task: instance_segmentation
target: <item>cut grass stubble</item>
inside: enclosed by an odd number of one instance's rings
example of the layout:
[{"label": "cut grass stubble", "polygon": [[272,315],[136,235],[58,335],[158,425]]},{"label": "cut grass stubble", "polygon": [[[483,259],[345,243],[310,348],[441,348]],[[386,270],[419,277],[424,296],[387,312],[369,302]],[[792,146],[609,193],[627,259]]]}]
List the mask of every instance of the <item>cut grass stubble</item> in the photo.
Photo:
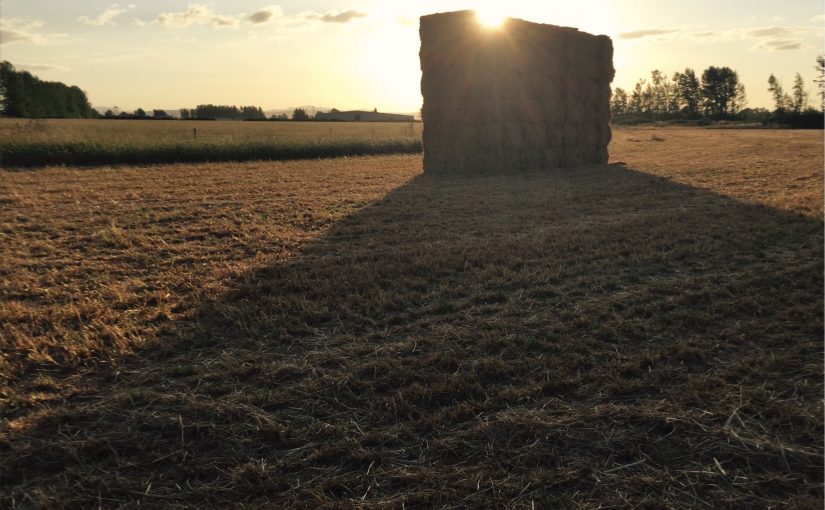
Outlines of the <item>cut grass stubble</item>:
[{"label": "cut grass stubble", "polygon": [[62,506],[220,507],[225,506],[341,507],[660,508],[818,508],[822,502],[822,141],[816,134],[760,131],[713,133],[690,129],[661,132],[620,130],[610,151],[621,165],[517,176],[443,180],[421,175],[419,156],[395,156],[321,161],[80,170],[61,168],[4,173],[0,214],[0,337],[4,341],[0,483],[3,505]]}]

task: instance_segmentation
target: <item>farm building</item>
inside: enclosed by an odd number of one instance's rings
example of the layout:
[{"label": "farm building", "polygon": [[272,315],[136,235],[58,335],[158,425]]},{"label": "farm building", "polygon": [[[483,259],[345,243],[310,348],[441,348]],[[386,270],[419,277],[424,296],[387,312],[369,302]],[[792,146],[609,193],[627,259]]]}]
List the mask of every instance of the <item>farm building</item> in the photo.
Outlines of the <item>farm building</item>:
[{"label": "farm building", "polygon": [[413,122],[414,116],[410,115],[387,113],[383,113],[375,111],[338,111],[334,109],[328,113],[320,112],[316,113],[315,120],[326,121],[350,121],[381,122]]},{"label": "farm building", "polygon": [[574,28],[535,23],[510,18],[497,28],[483,27],[472,10],[422,16],[420,22],[423,113],[424,172],[445,173],[509,172],[607,163],[607,147],[611,139],[609,102],[611,94],[610,84],[614,76],[612,43],[610,37],[589,35]]}]

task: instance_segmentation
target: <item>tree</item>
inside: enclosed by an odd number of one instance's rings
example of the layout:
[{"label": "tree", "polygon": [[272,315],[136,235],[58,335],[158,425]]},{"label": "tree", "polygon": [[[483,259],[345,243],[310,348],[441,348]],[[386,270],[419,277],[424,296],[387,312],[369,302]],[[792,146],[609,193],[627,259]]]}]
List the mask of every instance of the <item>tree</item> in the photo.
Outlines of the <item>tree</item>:
[{"label": "tree", "polygon": [[775,113],[783,113],[788,109],[793,109],[793,99],[786,93],[785,93],[781,83],[772,73],[768,80],[769,86],[768,90],[771,94],[774,100],[775,108]]},{"label": "tree", "polygon": [[717,67],[711,66],[703,72],[701,90],[706,112],[711,116],[720,117],[731,115],[733,113],[732,108],[736,108],[736,98],[739,87],[739,83],[738,74],[729,67]]},{"label": "tree", "polygon": [[628,97],[626,91],[621,88],[616,88],[613,94],[611,101],[611,112],[614,116],[623,114],[627,113],[628,107]]},{"label": "tree", "polygon": [[156,119],[164,119],[169,118],[169,116],[166,112],[165,110],[159,109],[154,109],[153,112],[152,117]]},{"label": "tree", "polygon": [[137,108],[134,112],[134,114],[133,115],[138,118],[145,118],[147,115],[145,111],[141,108]]},{"label": "tree", "polygon": [[808,99],[808,93],[804,87],[804,81],[800,73],[796,73],[792,90],[792,108],[795,113],[800,113],[807,107]]},{"label": "tree", "polygon": [[769,77],[768,82],[769,86],[768,90],[771,94],[774,101],[775,111],[781,113],[784,109],[784,103],[783,99],[784,95],[784,91],[782,86],[778,79],[772,74]]},{"label": "tree", "polygon": [[675,95],[683,113],[689,116],[696,116],[700,115],[700,107],[702,99],[700,84],[694,70],[690,68],[686,68],[684,72],[674,74],[673,80],[676,88]]},{"label": "tree", "polygon": [[114,118],[115,116],[113,110],[109,109],[105,111],[104,117],[107,118]]},{"label": "tree", "polygon": [[816,57],[816,64],[815,69],[817,73],[818,78],[813,81],[817,83],[820,91],[821,108],[825,113],[825,54],[821,54]]},{"label": "tree", "polygon": [[642,87],[644,83],[644,80],[639,80],[635,85],[632,93],[630,99],[628,107],[628,113],[641,114],[643,110],[643,91]]},{"label": "tree", "polygon": [[305,110],[301,108],[295,108],[293,112],[292,119],[292,120],[297,121],[306,121],[311,119]]},{"label": "tree", "polygon": [[190,110],[185,108],[179,110],[180,112],[180,118],[183,119],[189,119],[190,117]]},{"label": "tree", "polygon": [[51,82],[43,81],[25,71],[17,71],[11,63],[4,61],[0,63],[0,113],[10,116],[23,117],[82,118],[92,117],[94,112],[85,93],[79,88],[75,86],[68,86],[59,82]]},{"label": "tree", "polygon": [[641,107],[641,111],[646,114],[652,113],[654,108],[654,92],[653,88],[651,84],[645,82],[646,84],[642,94]]},{"label": "tree", "polygon": [[657,114],[668,114],[674,111],[673,105],[674,101],[673,93],[674,89],[673,83],[668,79],[667,75],[659,70],[653,70],[651,73],[651,81],[652,85],[650,89],[650,109]]},{"label": "tree", "polygon": [[730,114],[735,115],[745,108],[747,104],[747,100],[746,91],[743,83],[737,82],[735,89],[735,94],[731,102],[730,109]]},{"label": "tree", "polygon": [[244,120],[265,120],[266,117],[261,107],[249,106],[241,106],[241,118]]}]

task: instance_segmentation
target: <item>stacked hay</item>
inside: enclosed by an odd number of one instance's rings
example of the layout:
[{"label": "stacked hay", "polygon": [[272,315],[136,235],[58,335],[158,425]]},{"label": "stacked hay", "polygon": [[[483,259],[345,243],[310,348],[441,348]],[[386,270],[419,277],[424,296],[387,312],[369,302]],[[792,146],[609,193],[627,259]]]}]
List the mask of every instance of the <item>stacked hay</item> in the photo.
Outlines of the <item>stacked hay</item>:
[{"label": "stacked hay", "polygon": [[472,10],[423,16],[420,22],[424,139],[424,170],[430,173],[508,172],[606,163],[611,134],[609,126],[610,83],[613,79],[612,42],[607,36],[594,36],[575,29],[508,19],[501,28],[482,28]]}]

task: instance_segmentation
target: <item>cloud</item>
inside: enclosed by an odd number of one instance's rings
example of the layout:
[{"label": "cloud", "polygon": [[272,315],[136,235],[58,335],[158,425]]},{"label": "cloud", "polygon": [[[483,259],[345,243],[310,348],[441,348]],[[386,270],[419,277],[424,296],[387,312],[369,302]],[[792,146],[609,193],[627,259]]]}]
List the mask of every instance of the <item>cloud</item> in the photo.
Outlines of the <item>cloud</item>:
[{"label": "cloud", "polygon": [[239,25],[239,21],[235,18],[231,16],[217,15],[211,19],[213,26],[218,27],[228,27],[235,28]]},{"label": "cloud", "polygon": [[15,67],[19,70],[23,70],[28,71],[33,73],[37,72],[60,71],[65,71],[69,69],[63,66],[44,64],[20,64]]},{"label": "cloud", "polygon": [[821,14],[811,17],[810,20],[812,22],[822,24],[825,20],[825,14]]},{"label": "cloud", "polygon": [[805,39],[813,37],[820,39],[822,35],[822,27],[798,26],[772,26],[770,27],[759,27],[741,30],[741,37],[748,39],[755,39],[759,42],[751,49],[758,51],[769,51],[794,50],[809,47]]},{"label": "cloud", "polygon": [[785,50],[792,50],[804,48],[804,42],[797,40],[768,40],[757,45],[755,49],[766,51]]},{"label": "cloud", "polygon": [[25,43],[39,44],[37,45],[65,42],[68,40],[67,34],[57,33],[43,33],[41,29],[44,25],[43,21],[17,18],[0,18],[0,44]]},{"label": "cloud", "polygon": [[759,28],[751,29],[747,31],[747,35],[754,38],[769,37],[784,36],[789,35],[793,33],[793,29],[789,27],[768,27],[764,28]]},{"label": "cloud", "polygon": [[210,24],[215,27],[229,27],[233,28],[237,27],[239,23],[236,17],[218,14],[209,7],[201,4],[189,4],[188,8],[184,11],[163,13],[159,14],[156,20],[159,24],[169,28],[186,28],[195,25],[205,25]]},{"label": "cloud", "polygon": [[16,42],[45,43],[44,37],[38,33],[38,29],[42,28],[44,22],[36,21],[29,21],[11,18],[9,19],[0,19],[0,44],[7,44]]},{"label": "cloud", "polygon": [[40,37],[36,34],[26,33],[28,32],[12,29],[0,28],[0,44],[6,44],[18,42],[35,42],[33,43],[41,42]]},{"label": "cloud", "polygon": [[639,39],[651,36],[654,36],[672,34],[679,31],[676,29],[649,29],[645,30],[641,30],[620,33],[618,37],[621,39]]},{"label": "cloud", "polygon": [[767,44],[777,50],[784,50],[799,49],[803,47],[803,43],[796,41],[769,41]]},{"label": "cloud", "polygon": [[[105,10],[95,18],[90,18],[86,16],[80,16],[77,20],[83,23],[94,26],[101,26],[110,24],[114,24],[113,19],[127,11],[126,10],[119,8],[117,4],[112,4]],[[133,8],[132,4],[127,8]]]},{"label": "cloud", "polygon": [[269,22],[275,19],[283,17],[283,11],[281,7],[272,5],[274,6],[269,6],[255,12],[248,16],[247,21],[253,24],[261,24]]},{"label": "cloud", "polygon": [[313,14],[306,16],[310,19],[313,19],[328,23],[347,23],[353,21],[354,19],[366,17],[368,14],[353,10],[343,11],[345,12],[330,11],[322,15],[317,14]]},{"label": "cloud", "polygon": [[710,31],[707,31],[703,32],[695,32],[690,34],[694,37],[706,38],[709,37],[717,37],[722,35],[722,33],[720,32]]},{"label": "cloud", "polygon": [[704,41],[748,41],[753,43],[752,50],[766,52],[789,50],[795,50],[810,47],[815,38],[821,40],[823,33],[823,27],[803,26],[758,26],[753,27],[714,31],[705,30],[691,31],[687,29],[666,28],[648,29],[620,33],[617,38],[625,40],[639,40],[649,38],[655,40],[671,39],[679,37],[688,37]]}]

